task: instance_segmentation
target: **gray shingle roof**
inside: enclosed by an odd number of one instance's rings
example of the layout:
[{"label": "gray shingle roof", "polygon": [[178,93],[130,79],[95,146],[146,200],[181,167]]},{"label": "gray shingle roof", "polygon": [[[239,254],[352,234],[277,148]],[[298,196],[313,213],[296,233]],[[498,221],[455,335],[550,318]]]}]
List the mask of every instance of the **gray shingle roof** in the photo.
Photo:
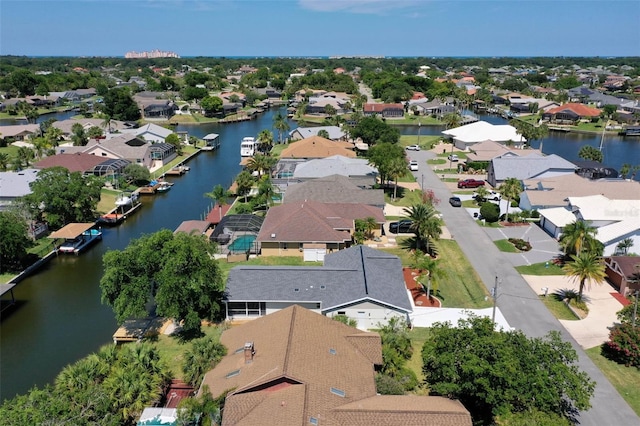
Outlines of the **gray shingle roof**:
[{"label": "gray shingle roof", "polygon": [[324,203],[358,203],[376,206],[383,208],[385,204],[384,194],[383,190],[366,189],[362,189],[355,184],[347,177],[339,175],[332,175],[324,178],[319,178],[293,185],[287,187],[283,199],[284,203],[312,200]]},{"label": "gray shingle roof", "polygon": [[496,181],[501,181],[510,178],[516,178],[521,180],[533,178],[547,171],[554,170],[562,172],[573,172],[577,167],[572,163],[557,155],[553,154],[546,156],[539,156],[534,154],[524,157],[500,157],[492,159],[492,165]]},{"label": "gray shingle roof", "polygon": [[294,172],[294,178],[313,178],[324,177],[335,174],[339,174],[345,176],[377,176],[378,172],[376,168],[368,164],[368,159],[350,158],[343,156],[337,155],[326,158],[311,160],[297,166]]},{"label": "gray shingle roof", "polygon": [[30,183],[37,179],[37,173],[41,170],[31,169],[26,169],[19,172],[0,172],[0,198],[11,198],[20,197],[31,193]]},{"label": "gray shingle roof", "polygon": [[321,303],[322,312],[330,311],[357,301],[368,300],[406,312],[412,311],[404,282],[401,263],[398,257],[384,252],[363,246],[356,246],[338,252],[326,255],[324,267],[250,266],[239,266],[232,269],[228,277],[226,290],[228,301],[272,301],[295,302],[316,302]]}]

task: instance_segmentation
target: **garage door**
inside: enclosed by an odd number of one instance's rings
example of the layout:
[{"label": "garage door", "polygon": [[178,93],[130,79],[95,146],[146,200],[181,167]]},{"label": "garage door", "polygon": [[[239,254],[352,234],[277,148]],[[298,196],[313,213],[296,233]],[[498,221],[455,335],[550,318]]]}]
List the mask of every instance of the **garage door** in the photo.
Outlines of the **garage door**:
[{"label": "garage door", "polygon": [[543,217],[543,229],[548,233],[555,238],[557,237],[556,233],[557,231],[557,227],[549,220]]},{"label": "garage door", "polygon": [[324,261],[324,257],[326,253],[326,248],[305,248],[304,251],[304,261],[314,261],[322,262]]}]

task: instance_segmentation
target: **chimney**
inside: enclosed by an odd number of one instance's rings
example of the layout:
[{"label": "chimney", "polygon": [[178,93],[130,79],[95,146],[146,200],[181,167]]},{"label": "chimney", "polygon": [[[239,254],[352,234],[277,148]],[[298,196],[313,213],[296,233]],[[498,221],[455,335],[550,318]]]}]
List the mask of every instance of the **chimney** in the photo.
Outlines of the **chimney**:
[{"label": "chimney", "polygon": [[254,343],[252,342],[246,342],[244,346],[244,352],[245,364],[249,364],[252,363],[254,355],[255,355]]}]

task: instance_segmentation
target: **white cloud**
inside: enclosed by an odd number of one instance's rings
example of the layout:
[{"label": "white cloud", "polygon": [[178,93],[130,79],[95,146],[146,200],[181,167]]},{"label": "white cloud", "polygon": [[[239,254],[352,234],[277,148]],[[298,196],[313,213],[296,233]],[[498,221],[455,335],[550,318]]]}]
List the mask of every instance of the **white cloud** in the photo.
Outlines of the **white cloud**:
[{"label": "white cloud", "polygon": [[412,0],[298,0],[299,5],[305,9],[323,12],[332,12],[341,11],[353,13],[374,14],[382,13],[396,9],[401,9],[425,3],[424,1]]}]

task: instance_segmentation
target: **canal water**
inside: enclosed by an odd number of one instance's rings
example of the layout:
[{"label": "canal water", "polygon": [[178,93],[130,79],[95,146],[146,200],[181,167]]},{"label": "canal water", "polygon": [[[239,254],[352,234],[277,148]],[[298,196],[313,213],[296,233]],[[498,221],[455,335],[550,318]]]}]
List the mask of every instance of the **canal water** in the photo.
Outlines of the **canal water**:
[{"label": "canal water", "polygon": [[203,195],[218,184],[228,187],[240,170],[240,140],[246,136],[256,136],[262,129],[272,129],[273,118],[278,110],[272,109],[250,121],[223,125],[178,126],[177,130],[187,130],[192,135],[201,137],[209,133],[220,133],[221,147],[216,151],[201,153],[189,161],[190,171],[181,177],[167,177],[175,184],[169,192],[149,197],[142,197],[143,207],[117,228],[103,228],[103,240],[79,256],[58,256],[35,274],[20,283],[14,292],[18,302],[16,306],[3,312],[0,333],[0,400],[25,392],[34,385],[41,386],[52,381],[64,366],[81,358],[110,342],[117,327],[111,308],[101,304],[99,282],[102,275],[102,256],[108,249],[124,249],[130,240],[163,228],[174,230],[184,220],[203,219],[211,205],[211,200]]},{"label": "canal water", "polygon": [[[116,326],[112,309],[100,303],[99,281],[102,275],[102,256],[108,249],[124,249],[130,240],[163,228],[174,230],[183,220],[202,219],[210,207],[211,201],[203,195],[219,183],[227,188],[240,170],[239,143],[244,136],[256,136],[262,129],[272,129],[277,140],[277,131],[272,128],[274,115],[279,110],[270,110],[251,121],[222,125],[178,125],[176,131],[183,131],[200,138],[209,133],[220,133],[221,146],[218,151],[201,153],[188,163],[191,170],[182,177],[168,178],[176,184],[166,193],[142,199],[144,207],[117,228],[104,228],[104,240],[80,256],[62,256],[55,258],[36,274],[23,281],[14,291],[19,305],[3,313],[0,331],[0,400],[25,392],[34,385],[41,386],[51,381],[64,366],[81,358],[110,342]],[[640,164],[640,138],[628,139],[616,136],[606,136],[603,149],[605,165],[619,169],[623,163]],[[571,160],[578,160],[577,152],[583,144],[599,147],[601,136],[553,133],[544,142],[543,150],[547,154],[555,153]],[[439,135],[443,127],[421,126],[420,135]],[[479,116],[484,120],[497,124],[505,124],[506,120],[496,116]],[[418,126],[403,126],[400,133],[418,135]],[[51,117],[61,120],[69,118],[74,112],[45,116],[40,121]],[[14,124],[3,120],[0,125]],[[297,126],[290,122],[291,129]]]}]

